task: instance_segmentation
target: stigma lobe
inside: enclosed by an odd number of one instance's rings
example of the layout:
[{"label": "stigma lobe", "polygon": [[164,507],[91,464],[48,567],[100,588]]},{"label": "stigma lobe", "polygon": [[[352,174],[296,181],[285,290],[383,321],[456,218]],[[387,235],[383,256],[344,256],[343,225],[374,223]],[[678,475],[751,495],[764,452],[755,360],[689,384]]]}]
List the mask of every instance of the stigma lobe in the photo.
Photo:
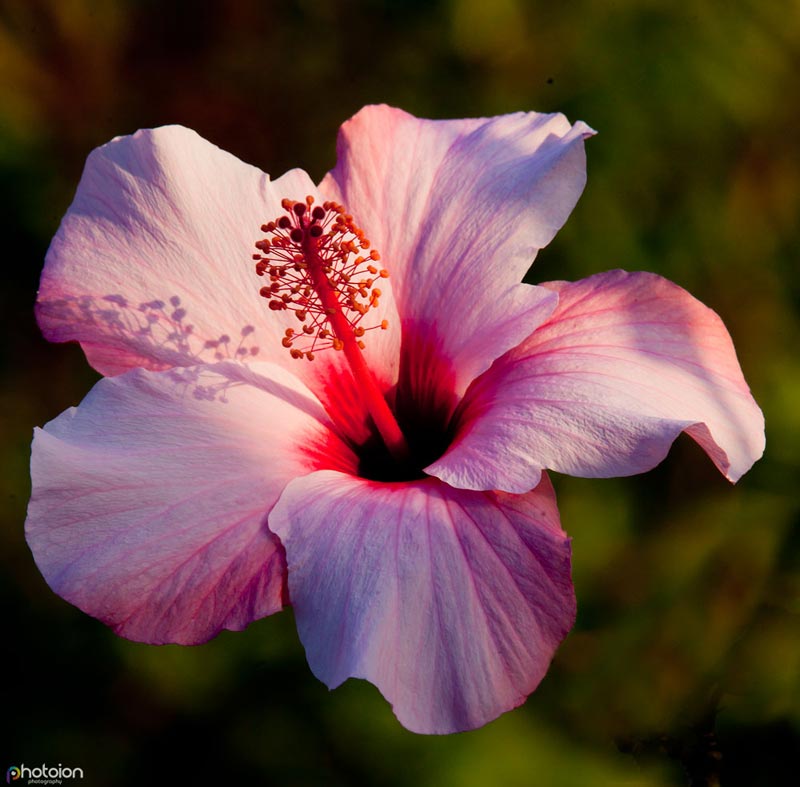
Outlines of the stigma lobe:
[{"label": "stigma lobe", "polygon": [[315,206],[313,196],[307,196],[303,202],[284,199],[281,203],[285,213],[260,227],[267,236],[254,244],[260,253],[253,255],[257,275],[268,277],[270,283],[260,289],[260,295],[267,300],[272,311],[291,311],[302,325],[297,329],[287,328],[282,342],[294,358],[312,360],[316,351],[327,349],[341,350],[353,338],[360,349],[365,347],[362,338],[368,330],[389,327],[386,320],[366,328],[360,324],[369,311],[378,305],[382,292],[375,284],[379,279],[389,277],[388,271],[375,265],[380,259],[378,252],[370,249],[370,242],[341,204],[330,201]]}]

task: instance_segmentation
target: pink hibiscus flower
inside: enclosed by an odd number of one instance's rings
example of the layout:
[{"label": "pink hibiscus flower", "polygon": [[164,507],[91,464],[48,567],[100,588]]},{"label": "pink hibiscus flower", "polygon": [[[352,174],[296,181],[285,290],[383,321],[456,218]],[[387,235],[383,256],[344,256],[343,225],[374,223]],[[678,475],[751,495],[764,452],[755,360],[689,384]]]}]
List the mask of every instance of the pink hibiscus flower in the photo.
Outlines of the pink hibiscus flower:
[{"label": "pink hibiscus flower", "polygon": [[375,683],[405,726],[418,732],[442,733],[475,728],[523,702],[538,684],[575,617],[569,541],[560,526],[554,493],[544,469],[595,478],[644,472],[662,460],[679,432],[691,434],[728,478],[736,481],[764,451],[763,420],[741,373],[729,335],[718,317],[676,285],[649,273],[608,272],[576,283],[520,284],[535,254],[551,240],[574,206],[585,183],[584,139],[593,132],[558,115],[519,114],[487,119],[429,121],[386,107],[367,107],[341,128],[337,165],[317,187],[300,169],[273,180],[181,127],[160,128],[117,139],[91,153],[74,201],[48,251],[37,307],[39,323],[49,340],[81,342],[91,364],[105,376],[81,403],[35,432],[27,537],[39,568],[55,592],[128,638],[151,643],[200,644],[224,629],[239,630],[291,603],[311,668],[331,689],[353,675]]}]

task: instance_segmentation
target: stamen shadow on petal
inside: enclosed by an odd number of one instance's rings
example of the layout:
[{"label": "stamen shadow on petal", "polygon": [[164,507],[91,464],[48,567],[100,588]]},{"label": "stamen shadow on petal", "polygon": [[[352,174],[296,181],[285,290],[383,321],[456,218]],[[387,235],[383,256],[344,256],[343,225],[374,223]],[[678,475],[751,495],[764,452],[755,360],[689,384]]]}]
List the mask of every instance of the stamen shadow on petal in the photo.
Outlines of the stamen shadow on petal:
[{"label": "stamen shadow on petal", "polygon": [[[243,325],[235,338],[227,334],[216,336],[205,335],[197,330],[179,296],[174,294],[166,301],[158,299],[134,304],[119,293],[100,296],[81,296],[37,303],[37,315],[40,322],[58,326],[47,331],[48,338],[57,341],[77,340],[81,343],[90,362],[106,376],[114,376],[137,366],[152,370],[165,370],[171,367],[186,367],[223,361],[252,361],[260,355],[260,348],[251,340],[256,328],[249,324]],[[98,330],[104,342],[97,342]]]}]

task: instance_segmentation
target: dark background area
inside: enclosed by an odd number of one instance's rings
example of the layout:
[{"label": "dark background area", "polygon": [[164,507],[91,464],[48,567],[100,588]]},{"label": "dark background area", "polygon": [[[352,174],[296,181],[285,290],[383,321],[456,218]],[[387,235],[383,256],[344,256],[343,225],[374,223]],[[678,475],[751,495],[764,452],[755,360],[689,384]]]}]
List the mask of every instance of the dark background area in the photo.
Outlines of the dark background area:
[{"label": "dark background area", "polygon": [[[0,358],[0,599],[3,658],[0,771],[20,762],[83,767],[86,785],[190,784],[343,785],[682,785],[773,785],[793,784],[800,741],[800,539],[797,484],[800,449],[800,243],[800,101],[800,4],[778,0],[631,0],[552,3],[517,0],[355,0],[343,2],[0,0],[0,236],[3,264]],[[574,279],[614,267],[655,271],[683,285],[721,315],[733,336],[746,377],[767,418],[767,454],[736,487],[727,484],[691,440],[680,438],[664,465],[646,476],[604,482],[555,477],[564,527],[572,536],[579,619],[542,685],[524,707],[475,732],[442,738],[416,736],[401,728],[373,686],[354,680],[331,694],[309,672],[288,611],[196,648],[143,646],[120,639],[48,591],[23,538],[31,431],[82,399],[96,378],[78,347],[48,345],[39,335],[31,311],[47,245],[73,196],[87,153],[113,136],[167,123],[181,123],[274,176],[299,165],[318,180],[333,165],[336,128],[364,104],[384,101],[426,117],[467,117],[528,109],[565,112],[600,131],[588,144],[588,188],[568,224],[534,264],[528,280]]]}]

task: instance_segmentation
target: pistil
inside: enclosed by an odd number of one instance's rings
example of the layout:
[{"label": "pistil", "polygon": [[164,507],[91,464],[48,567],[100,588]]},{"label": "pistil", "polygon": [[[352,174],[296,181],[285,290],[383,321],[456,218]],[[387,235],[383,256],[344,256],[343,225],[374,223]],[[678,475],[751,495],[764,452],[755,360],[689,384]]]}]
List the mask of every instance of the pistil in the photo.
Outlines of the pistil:
[{"label": "pistil", "polygon": [[[300,332],[287,328],[282,343],[296,359],[314,360],[316,351],[329,348],[343,352],[356,382],[362,401],[387,448],[397,462],[405,462],[409,453],[405,438],[362,354],[365,345],[362,338],[368,330],[388,328],[387,320],[367,328],[361,325],[362,318],[379,303],[381,292],[374,284],[378,280],[388,277],[388,271],[375,267],[380,255],[374,250],[364,254],[371,244],[341,205],[331,202],[312,208],[314,200],[310,195],[304,202],[282,201],[286,214],[261,227],[270,236],[255,243],[261,254],[253,254],[258,276],[268,275],[271,283],[259,290],[273,311],[292,311],[302,324]],[[303,339],[308,343],[304,349],[294,345]]]}]

